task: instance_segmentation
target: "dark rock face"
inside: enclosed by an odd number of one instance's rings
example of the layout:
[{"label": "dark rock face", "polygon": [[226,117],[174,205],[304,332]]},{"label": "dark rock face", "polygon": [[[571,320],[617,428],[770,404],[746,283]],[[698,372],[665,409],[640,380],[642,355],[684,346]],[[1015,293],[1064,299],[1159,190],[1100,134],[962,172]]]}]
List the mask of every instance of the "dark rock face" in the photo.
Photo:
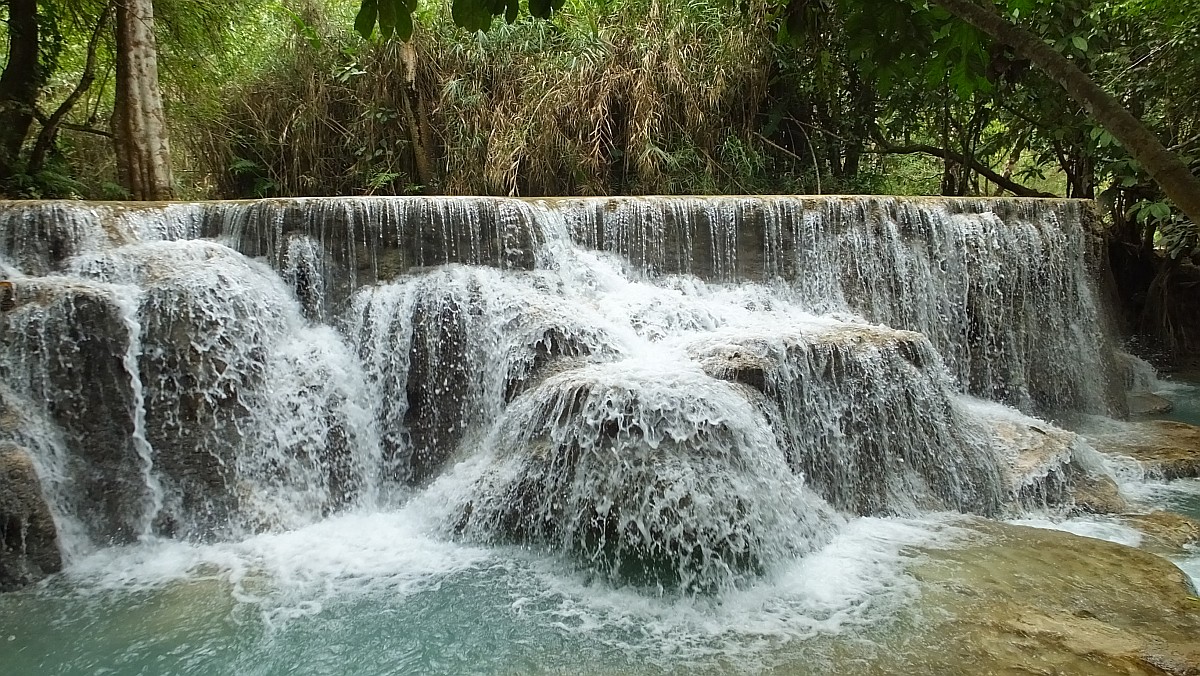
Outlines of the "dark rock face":
[{"label": "dark rock face", "polygon": [[102,542],[128,542],[136,536],[138,507],[146,493],[139,472],[139,460],[132,442],[135,404],[131,377],[125,360],[132,337],[125,310],[110,288],[57,280],[39,280],[15,283],[13,309],[0,314],[0,341],[6,348],[0,359],[0,373],[10,386],[30,400],[44,404],[46,416],[61,429],[72,456],[71,472],[80,503],[92,506],[83,517],[95,537]]},{"label": "dark rock face", "polygon": [[1000,465],[982,429],[952,403],[936,354],[922,334],[876,327],[847,325],[804,332],[789,329],[696,343],[691,351],[711,376],[744,384],[764,393],[778,411],[772,425],[793,467],[817,492],[837,508],[863,515],[911,512],[916,509],[948,509],[990,515],[999,513],[1007,491],[1000,476]]},{"label": "dark rock face", "polygon": [[239,494],[231,486],[249,412],[244,399],[262,381],[271,344],[285,330],[279,300],[285,295],[278,282],[232,251],[216,245],[189,242],[179,246],[158,246],[159,251],[140,252],[155,268],[142,274],[145,288],[140,305],[142,350],[138,365],[145,388],[146,439],[155,450],[156,468],[168,500],[157,528],[164,532],[204,534],[208,529],[227,522],[237,509]]},{"label": "dark rock face", "polygon": [[31,583],[60,570],[62,566],[55,525],[49,509],[43,497],[38,477],[31,459],[25,450],[8,442],[0,442],[0,591],[8,591]]},{"label": "dark rock face", "polygon": [[476,375],[470,372],[470,358],[465,313],[470,310],[451,296],[422,298],[414,308],[412,337],[406,386],[407,408],[404,418],[404,425],[408,432],[410,446],[409,465],[411,482],[420,483],[432,477],[456,449],[470,421],[478,421],[479,414],[468,409],[479,404],[471,391]]}]

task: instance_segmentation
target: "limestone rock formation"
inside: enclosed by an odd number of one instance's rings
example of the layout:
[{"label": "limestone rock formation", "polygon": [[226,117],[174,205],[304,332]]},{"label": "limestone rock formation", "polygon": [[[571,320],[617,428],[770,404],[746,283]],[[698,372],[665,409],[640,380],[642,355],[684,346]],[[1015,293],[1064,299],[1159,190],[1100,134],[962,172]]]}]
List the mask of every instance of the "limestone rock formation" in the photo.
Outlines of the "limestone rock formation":
[{"label": "limestone rock formation", "polygon": [[769,563],[805,552],[822,543],[840,519],[793,476],[760,411],[752,402],[755,392],[709,378],[699,371],[669,374],[645,363],[618,363],[581,366],[552,376],[515,400],[486,443],[494,452],[465,493],[452,496],[459,501],[455,531],[475,539],[523,542],[569,555],[583,567],[619,582],[697,591],[725,588],[759,573]]},{"label": "limestone rock formation", "polygon": [[985,428],[956,404],[932,346],[921,334],[875,326],[821,323],[810,326],[785,326],[769,330],[732,330],[692,343],[689,351],[709,375],[748,386],[765,394],[774,406],[770,416],[779,443],[796,472],[834,507],[860,514],[908,513],[921,509],[947,509],[984,514],[998,514],[1007,491],[1000,476],[1000,467]]},{"label": "limestone rock formation", "polygon": [[0,376],[15,393],[44,407],[45,416],[60,428],[75,460],[69,471],[75,479],[80,502],[91,505],[86,518],[100,541],[126,542],[137,536],[136,506],[143,499],[145,488],[140,481],[138,456],[133,442],[135,399],[129,359],[136,303],[122,295],[122,290],[103,284],[53,277],[14,281],[11,309],[0,313]]},{"label": "limestone rock formation", "polygon": [[1060,532],[978,521],[969,525],[968,541],[961,547],[925,551],[912,570],[921,585],[921,607],[936,608],[922,634],[936,637],[936,646],[918,638],[917,645],[906,646],[912,672],[942,674],[961,673],[965,664],[975,673],[999,673],[1035,668],[1046,673],[1181,675],[1200,673],[1200,603],[1185,574],[1165,559],[1128,547]]},{"label": "limestone rock formation", "polygon": [[1013,510],[1017,511],[1029,509],[1058,509],[1088,513],[1119,513],[1125,511],[1127,504],[1113,479],[1104,471],[1099,456],[1079,435],[1004,407],[979,402],[971,409],[989,424],[996,444],[1006,461]]},{"label": "limestone rock formation", "polygon": [[42,494],[38,477],[31,459],[26,450],[11,443],[0,441],[0,591],[7,591],[36,581],[61,569],[62,564],[54,521]]},{"label": "limestone rock formation", "polygon": [[1148,475],[1167,480],[1200,476],[1200,427],[1174,421],[1144,421],[1130,424],[1126,427],[1092,435],[1092,442],[1098,450],[1115,455],[1130,457],[1140,462]]}]

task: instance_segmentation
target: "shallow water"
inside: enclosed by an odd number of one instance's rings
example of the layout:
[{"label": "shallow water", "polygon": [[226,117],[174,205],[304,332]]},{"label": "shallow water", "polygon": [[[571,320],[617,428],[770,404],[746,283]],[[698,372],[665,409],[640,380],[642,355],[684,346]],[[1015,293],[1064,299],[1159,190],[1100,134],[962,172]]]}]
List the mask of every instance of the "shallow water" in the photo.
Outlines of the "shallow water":
[{"label": "shallow water", "polygon": [[[1172,481],[1145,480],[1138,472],[1117,462],[1114,473],[1123,494],[1136,503],[1152,510],[1159,509],[1176,513],[1200,521],[1200,479],[1184,479]],[[1141,543],[1141,534],[1135,529],[1108,516],[1090,516],[1066,520],[1026,519],[1013,521],[1021,524],[1067,531],[1079,535],[1096,538],[1136,547]],[[1170,399],[1175,406],[1171,412],[1157,418],[1200,425],[1200,385],[1160,380],[1154,383],[1153,392]],[[1184,552],[1168,557],[1188,574],[1196,588],[1200,590],[1200,547],[1193,545]],[[1114,425],[1111,420],[1100,425]]]},{"label": "shallow water", "polygon": [[801,654],[813,673],[854,670],[844,659],[862,660],[877,635],[899,625],[914,584],[902,571],[903,548],[937,538],[938,520],[858,519],[821,552],[778,568],[753,587],[710,597],[658,596],[589,580],[561,560],[518,549],[479,549],[438,540],[423,533],[411,508],[394,513],[344,516],[289,533],[252,538],[242,543],[196,546],[167,542],[103,551],[78,563],[66,574],[34,588],[0,597],[0,661],[11,674],[418,674],[758,672]]},{"label": "shallow water", "polygon": [[1200,384],[1190,382],[1169,380],[1160,380],[1155,383],[1154,392],[1170,400],[1174,404],[1171,412],[1158,417],[1162,419],[1177,421],[1200,426]]}]

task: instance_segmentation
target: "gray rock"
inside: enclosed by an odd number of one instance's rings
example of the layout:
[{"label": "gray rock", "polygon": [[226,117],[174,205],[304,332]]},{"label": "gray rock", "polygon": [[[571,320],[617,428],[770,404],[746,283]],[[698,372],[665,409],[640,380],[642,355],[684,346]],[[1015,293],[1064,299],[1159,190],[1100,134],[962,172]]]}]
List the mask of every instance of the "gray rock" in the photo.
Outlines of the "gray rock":
[{"label": "gray rock", "polygon": [[1172,411],[1174,406],[1170,400],[1148,391],[1140,391],[1127,393],[1128,410],[1131,416],[1141,417],[1166,414]]},{"label": "gray rock", "polygon": [[60,428],[72,458],[70,470],[80,503],[90,506],[82,516],[94,538],[102,542],[126,542],[135,538],[139,508],[146,494],[133,441],[135,401],[130,373],[126,369],[126,355],[132,338],[123,308],[111,288],[62,278],[41,278],[14,283],[12,308],[0,314],[0,342],[6,346],[0,358],[0,374],[13,391],[44,408],[44,416]]},{"label": "gray rock", "polygon": [[949,509],[989,515],[998,512],[1008,490],[1001,478],[1001,469],[983,427],[955,405],[953,385],[943,375],[936,352],[922,334],[873,326],[824,324],[730,333],[724,337],[697,341],[690,351],[712,377],[738,382],[763,393],[774,406],[771,423],[795,471],[835,507],[861,515],[909,513],[924,509]]},{"label": "gray rock", "polygon": [[58,546],[56,528],[49,508],[44,499],[37,474],[31,459],[26,450],[11,443],[0,441],[0,591],[8,591],[34,582],[61,569],[62,561]]}]

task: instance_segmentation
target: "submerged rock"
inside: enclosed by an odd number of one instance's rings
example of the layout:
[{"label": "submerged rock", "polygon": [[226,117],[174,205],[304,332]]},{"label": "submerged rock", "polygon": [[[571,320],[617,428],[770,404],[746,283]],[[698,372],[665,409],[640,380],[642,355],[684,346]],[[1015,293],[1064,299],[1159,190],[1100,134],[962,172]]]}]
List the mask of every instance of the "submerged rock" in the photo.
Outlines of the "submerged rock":
[{"label": "submerged rock", "polygon": [[1130,457],[1139,462],[1148,475],[1167,480],[1195,477],[1200,477],[1200,427],[1183,423],[1168,421],[1144,421],[1091,435],[1093,443],[1098,450],[1110,454]]},{"label": "submerged rock", "polygon": [[1170,400],[1148,391],[1139,391],[1126,394],[1130,416],[1145,416],[1166,414],[1172,411],[1174,406]]},{"label": "submerged rock", "polygon": [[1169,511],[1158,510],[1142,514],[1125,514],[1118,517],[1121,521],[1142,532],[1145,537],[1140,546],[1156,553],[1174,555],[1183,552],[1187,547],[1200,544],[1200,521]]},{"label": "submerged rock", "polygon": [[56,528],[49,508],[43,496],[38,476],[28,452],[12,443],[0,441],[0,591],[7,591],[36,581],[61,569],[62,561],[58,545]]},{"label": "submerged rock", "polygon": [[906,641],[894,669],[910,673],[946,674],[977,673],[1048,673],[1106,675],[1200,674],[1200,603],[1183,572],[1165,559],[1133,548],[1061,532],[977,520],[967,525],[967,541],[960,546],[925,550],[910,570],[919,582],[921,630]]}]

